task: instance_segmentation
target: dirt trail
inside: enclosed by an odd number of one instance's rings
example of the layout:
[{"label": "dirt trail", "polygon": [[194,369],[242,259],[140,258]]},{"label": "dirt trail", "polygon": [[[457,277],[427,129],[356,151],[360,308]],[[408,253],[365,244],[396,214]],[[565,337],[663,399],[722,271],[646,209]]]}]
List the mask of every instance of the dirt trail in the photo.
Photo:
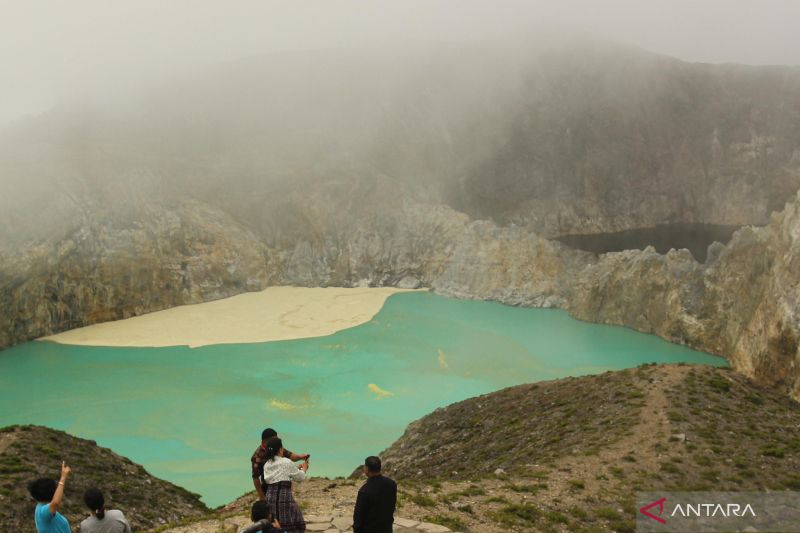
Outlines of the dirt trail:
[{"label": "dirt trail", "polygon": [[551,499],[559,499],[563,501],[572,499],[570,481],[580,478],[590,492],[602,492],[604,486],[608,486],[608,481],[584,474],[607,471],[610,467],[635,463],[637,469],[657,472],[660,454],[651,453],[655,445],[667,441],[671,434],[671,425],[667,416],[669,404],[665,391],[672,388],[685,378],[691,367],[668,366],[655,369],[650,375],[651,381],[645,388],[639,422],[620,440],[605,447],[596,455],[567,456],[557,461],[554,474],[549,477],[550,490],[548,492]]}]

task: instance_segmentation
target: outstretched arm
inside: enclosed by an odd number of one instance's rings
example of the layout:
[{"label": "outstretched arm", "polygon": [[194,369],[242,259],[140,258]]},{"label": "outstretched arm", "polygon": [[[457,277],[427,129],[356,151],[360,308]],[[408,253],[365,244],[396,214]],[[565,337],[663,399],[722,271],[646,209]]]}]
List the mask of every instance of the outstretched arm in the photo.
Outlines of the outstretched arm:
[{"label": "outstretched arm", "polygon": [[292,463],[291,466],[291,470],[289,476],[291,480],[299,482],[304,480],[309,466],[308,460],[307,460],[298,467]]},{"label": "outstretched arm", "polygon": [[296,454],[292,452],[287,452],[286,457],[287,457],[294,462],[308,459],[310,456],[310,454]]},{"label": "outstretched arm", "polygon": [[70,467],[68,466],[62,460],[61,475],[57,488],[51,501],[49,504],[49,510],[51,515],[55,515],[62,502],[66,479],[67,479],[71,471]]}]

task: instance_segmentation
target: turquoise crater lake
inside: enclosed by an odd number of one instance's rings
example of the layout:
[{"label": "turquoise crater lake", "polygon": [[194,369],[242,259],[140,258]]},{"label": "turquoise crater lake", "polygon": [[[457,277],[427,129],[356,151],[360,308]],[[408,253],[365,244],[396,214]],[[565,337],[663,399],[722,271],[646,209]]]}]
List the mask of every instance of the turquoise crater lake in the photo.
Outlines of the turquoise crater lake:
[{"label": "turquoise crater lake", "polygon": [[372,321],[329,336],[268,343],[155,348],[116,348],[76,346],[34,341],[0,352],[0,424],[42,424],[93,440],[144,465],[150,472],[199,493],[212,506],[225,503],[251,489],[249,459],[265,426],[276,427],[290,450],[311,453],[311,475],[348,475],[365,456],[380,452],[400,436],[407,424],[440,406],[516,384],[632,367],[648,362],[671,363],[684,362],[726,366],[725,360],[623,328],[582,323],[557,310],[517,308],[490,302],[465,301],[419,292],[392,295]]}]

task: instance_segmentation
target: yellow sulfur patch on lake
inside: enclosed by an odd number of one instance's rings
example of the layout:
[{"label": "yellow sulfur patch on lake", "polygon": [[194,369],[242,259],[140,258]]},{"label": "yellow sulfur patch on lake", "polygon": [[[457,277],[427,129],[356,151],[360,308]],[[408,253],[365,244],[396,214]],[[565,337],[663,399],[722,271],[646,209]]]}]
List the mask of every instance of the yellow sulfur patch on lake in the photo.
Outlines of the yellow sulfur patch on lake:
[{"label": "yellow sulfur patch on lake", "polygon": [[449,366],[445,352],[440,348],[437,349],[438,355],[438,360],[439,364],[442,369],[447,369],[450,367]]},{"label": "yellow sulfur patch on lake", "polygon": [[295,405],[287,402],[283,402],[275,399],[271,399],[269,403],[270,407],[280,410],[284,411],[288,411],[307,408],[303,405]]},{"label": "yellow sulfur patch on lake", "polygon": [[220,300],[198,304],[181,306],[136,317],[79,328],[39,339],[66,344],[100,346],[152,347],[186,345],[193,347],[215,344],[251,343],[325,336],[369,321],[379,312],[387,298],[393,294],[407,290],[387,287],[375,288],[334,288],[270,287],[263,291],[242,294]]},{"label": "yellow sulfur patch on lake", "polygon": [[377,385],[373,383],[368,384],[368,389],[376,395],[377,399],[388,397],[394,395],[392,392],[382,389]]}]

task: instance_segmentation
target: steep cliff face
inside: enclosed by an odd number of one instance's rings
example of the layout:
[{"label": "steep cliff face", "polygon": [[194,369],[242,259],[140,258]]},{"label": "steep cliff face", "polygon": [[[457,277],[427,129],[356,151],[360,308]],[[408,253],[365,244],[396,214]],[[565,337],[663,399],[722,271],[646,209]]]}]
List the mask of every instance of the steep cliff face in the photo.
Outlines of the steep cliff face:
[{"label": "steep cliff face", "polygon": [[588,321],[624,325],[727,357],[735,369],[762,382],[781,387],[800,399],[800,374],[798,370],[798,316],[797,299],[800,282],[798,267],[798,236],[800,232],[797,197],[764,228],[742,228],[727,246],[712,244],[709,260],[704,264],[696,263],[686,251],[673,251],[665,255],[656,254],[652,249],[608,254],[576,273],[576,282],[571,289],[567,308],[574,316]]},{"label": "steep cliff face", "polygon": [[87,218],[59,242],[45,242],[29,248],[19,255],[0,262],[0,345],[6,346],[44,335],[103,321],[116,320],[178,305],[207,301],[266,287],[270,279],[270,255],[267,248],[250,232],[240,226],[230,217],[211,207],[195,202],[186,202],[172,208],[152,206],[147,212],[125,224],[113,219]]},{"label": "steep cliff face", "polygon": [[686,338],[696,338],[698,331],[687,317],[693,315],[689,307],[702,308],[704,303],[703,270],[687,251],[672,251],[665,255],[657,254],[651,247],[643,251],[633,250],[603,255],[596,264],[589,265],[578,274],[570,291],[570,303],[568,307],[575,316],[584,320],[602,323],[623,324],[641,331],[653,332],[677,342],[686,342]]},{"label": "steep cliff face", "polygon": [[798,338],[800,334],[800,309],[797,304],[800,291],[800,196],[796,201],[789,203],[784,211],[775,217],[769,227],[760,231],[762,240],[767,240],[766,245],[754,246],[753,254],[740,262],[744,267],[740,274],[726,277],[728,293],[742,297],[753,295],[752,313],[740,315],[741,328],[735,335],[735,340],[728,355],[733,367],[765,383],[777,383],[788,388],[795,399],[800,399],[800,354],[798,350]]},{"label": "steep cliff face", "polygon": [[447,269],[432,284],[435,290],[455,296],[490,299],[513,305],[556,306],[565,308],[575,317],[587,321],[625,326],[728,358],[734,369],[763,383],[778,387],[800,400],[800,356],[798,349],[800,318],[798,303],[800,284],[800,200],[798,196],[764,228],[747,227],[738,231],[727,247],[715,242],[710,248],[709,259],[703,264],[696,262],[687,250],[675,250],[660,255],[651,248],[604,254],[597,256],[575,252],[525,232],[489,226],[495,234],[476,244],[474,236],[465,236],[456,250],[470,252],[453,255]]},{"label": "steep cliff face", "polygon": [[461,298],[496,300],[507,304],[540,307],[564,307],[567,302],[567,289],[571,274],[581,265],[593,258],[591,254],[575,251],[542,238],[519,227],[502,228],[490,222],[476,221],[468,225],[458,241],[445,269],[432,282],[432,288],[438,292]]},{"label": "steep cliff face", "polygon": [[379,179],[371,185],[372,193],[366,194],[362,191],[357,202],[343,209],[341,203],[332,203],[329,196],[311,192],[301,200],[304,212],[313,211],[299,231],[293,234],[293,239],[284,241],[281,283],[307,286],[332,285],[345,286],[368,285],[372,286],[395,285],[403,281],[411,286],[429,286],[447,265],[469,222],[468,217],[444,206],[416,200],[402,188],[386,180]]}]

